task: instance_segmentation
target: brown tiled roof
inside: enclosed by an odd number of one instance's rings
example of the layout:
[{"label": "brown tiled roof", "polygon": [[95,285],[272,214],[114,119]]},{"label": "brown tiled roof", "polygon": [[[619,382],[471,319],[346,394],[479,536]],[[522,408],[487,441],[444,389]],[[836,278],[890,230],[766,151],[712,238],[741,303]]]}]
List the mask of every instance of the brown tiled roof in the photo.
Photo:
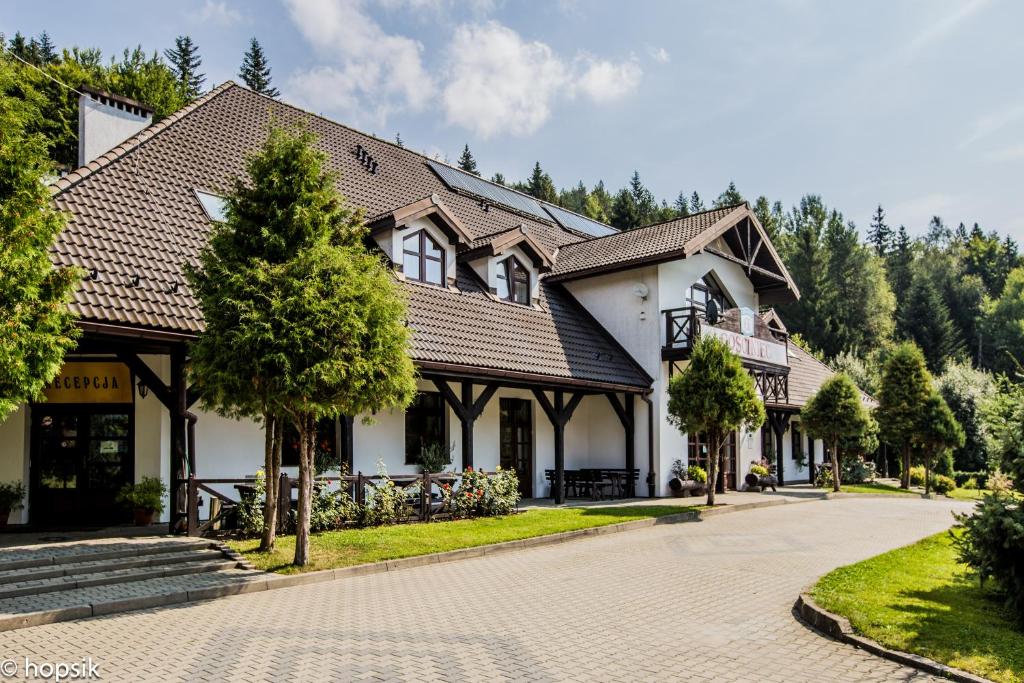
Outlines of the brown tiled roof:
[{"label": "brown tiled roof", "polygon": [[[207,237],[210,224],[193,191],[226,194],[235,176],[243,175],[245,157],[259,146],[271,121],[286,125],[299,122],[318,137],[318,147],[327,154],[329,167],[336,172],[339,192],[370,216],[379,216],[435,195],[474,240],[525,225],[531,237],[550,252],[580,237],[551,223],[529,219],[497,206],[482,208],[476,200],[450,190],[426,164],[423,156],[235,85],[229,82],[55,183],[54,204],[69,214],[68,225],[55,246],[52,259],[59,265],[78,265],[97,274],[83,283],[72,304],[73,311],[83,322],[106,323],[158,331],[194,334],[202,330],[201,312],[183,279],[183,263],[194,262]],[[460,266],[460,293],[409,284],[411,322],[417,332],[412,355],[418,360],[435,360],[501,370],[531,372],[553,378],[647,387],[651,381],[597,324],[573,312],[574,301],[554,286],[544,286],[540,311],[493,300]],[[376,173],[369,172],[354,155],[359,144],[377,161]]]},{"label": "brown tiled roof", "polygon": [[555,280],[565,279],[569,276],[601,271],[614,267],[646,262],[656,257],[683,256],[684,246],[693,239],[716,225],[744,205],[714,209],[675,220],[566,245],[559,250],[555,266],[550,277]]},{"label": "brown tiled roof", "polygon": [[[798,408],[803,407],[819,389],[824,382],[835,374],[835,371],[791,341],[788,345],[788,351],[790,371],[788,381],[789,400],[787,406]],[[870,407],[876,403],[871,396],[861,391],[863,402]]]}]

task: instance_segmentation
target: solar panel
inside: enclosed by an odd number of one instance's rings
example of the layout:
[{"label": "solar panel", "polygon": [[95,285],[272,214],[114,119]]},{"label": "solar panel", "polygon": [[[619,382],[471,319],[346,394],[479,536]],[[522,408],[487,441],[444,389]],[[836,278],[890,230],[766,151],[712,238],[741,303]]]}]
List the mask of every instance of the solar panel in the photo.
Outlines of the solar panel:
[{"label": "solar panel", "polygon": [[493,203],[507,207],[545,221],[551,221],[552,217],[543,210],[540,204],[532,198],[498,185],[483,180],[475,175],[458,170],[442,164],[427,160],[427,164],[435,171],[445,184],[453,190],[467,192]]},{"label": "solar panel", "polygon": [[603,224],[580,215],[553,205],[545,203],[543,207],[552,217],[562,227],[596,237],[614,234],[617,230]]}]

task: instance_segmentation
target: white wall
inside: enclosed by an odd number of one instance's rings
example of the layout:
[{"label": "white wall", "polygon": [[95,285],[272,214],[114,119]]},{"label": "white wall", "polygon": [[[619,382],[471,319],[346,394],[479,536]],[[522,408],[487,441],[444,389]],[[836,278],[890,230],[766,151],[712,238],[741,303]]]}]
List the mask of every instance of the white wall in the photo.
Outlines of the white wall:
[{"label": "white wall", "polygon": [[[0,482],[23,482],[28,490],[29,442],[30,419],[28,406],[22,405],[4,420],[0,422]],[[8,521],[15,524],[26,523],[28,519],[28,505],[31,501],[25,501],[26,505],[22,510],[13,512],[9,516]]]}]

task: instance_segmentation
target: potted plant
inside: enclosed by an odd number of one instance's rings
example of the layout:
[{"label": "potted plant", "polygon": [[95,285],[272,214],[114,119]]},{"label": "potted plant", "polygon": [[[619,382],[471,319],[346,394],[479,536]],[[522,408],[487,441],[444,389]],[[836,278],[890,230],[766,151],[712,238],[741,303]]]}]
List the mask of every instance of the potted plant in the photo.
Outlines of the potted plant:
[{"label": "potted plant", "polygon": [[124,484],[117,497],[117,501],[132,508],[135,526],[147,526],[153,523],[154,518],[162,512],[164,507],[163,499],[167,492],[167,487],[159,477],[144,477],[138,484]]},{"label": "potted plant", "polygon": [[0,530],[6,529],[11,512],[22,509],[24,506],[23,500],[26,494],[26,490],[24,484],[18,480],[13,482],[0,483]]},{"label": "potted plant", "polygon": [[670,466],[670,472],[673,476],[668,483],[674,497],[687,497],[690,493],[691,487],[686,486],[686,467],[680,459],[676,459]]},{"label": "potted plant", "polygon": [[690,465],[687,469],[686,478],[694,483],[693,495],[704,495],[707,482],[707,472],[701,467],[697,465]]},{"label": "potted plant", "polygon": [[454,443],[449,446],[439,442],[434,442],[421,446],[419,461],[420,470],[424,473],[438,473],[443,472],[448,465],[452,462],[451,454],[454,449]]},{"label": "potted plant", "polygon": [[760,492],[762,487],[761,483],[763,479],[769,477],[770,473],[767,467],[756,462],[751,464],[750,468],[744,479],[747,485],[747,490],[753,492]]}]

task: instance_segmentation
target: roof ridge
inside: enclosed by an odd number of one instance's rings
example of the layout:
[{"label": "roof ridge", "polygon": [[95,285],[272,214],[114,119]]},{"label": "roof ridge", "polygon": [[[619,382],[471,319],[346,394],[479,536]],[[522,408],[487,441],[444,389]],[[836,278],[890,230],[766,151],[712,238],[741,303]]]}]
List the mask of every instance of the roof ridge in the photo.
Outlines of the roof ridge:
[{"label": "roof ridge", "polygon": [[229,80],[154,124],[133,135],[102,155],[57,180],[51,187],[51,195],[56,196],[73,187],[86,178],[105,168],[113,162],[125,156],[164,131],[168,128],[233,87],[240,87],[234,81]]},{"label": "roof ridge", "polygon": [[730,212],[742,206],[748,206],[746,201],[738,204],[710,209],[686,216],[678,217],[670,220],[638,227],[630,230],[619,230],[618,232],[607,235],[598,236],[562,245],[563,249],[568,247],[591,243],[599,240],[617,236],[637,233],[637,232],[667,225],[671,223],[689,220],[715,211],[726,211]]}]

